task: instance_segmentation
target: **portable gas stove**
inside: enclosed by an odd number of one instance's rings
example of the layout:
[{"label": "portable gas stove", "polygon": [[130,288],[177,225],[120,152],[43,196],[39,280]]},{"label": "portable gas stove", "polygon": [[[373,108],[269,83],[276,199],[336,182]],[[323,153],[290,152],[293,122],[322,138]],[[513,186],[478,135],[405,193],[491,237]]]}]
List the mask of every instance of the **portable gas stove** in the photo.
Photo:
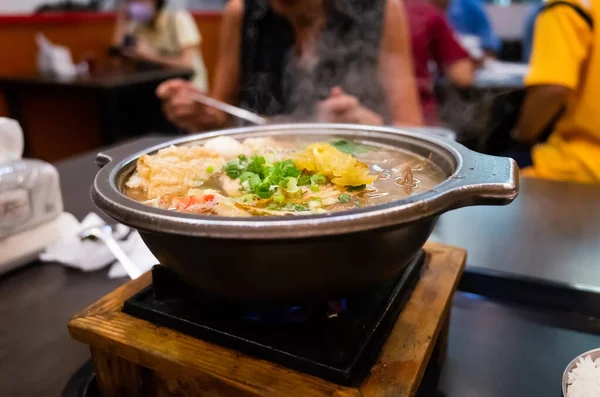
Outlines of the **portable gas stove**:
[{"label": "portable gas stove", "polygon": [[382,390],[397,390],[408,395],[416,390],[437,341],[442,353],[446,337],[437,337],[447,325],[452,297],[464,266],[465,251],[438,244],[428,244],[397,279],[363,294],[324,304],[263,306],[228,303],[200,296],[161,266],[153,268],[151,285],[149,274],[128,283],[89,307],[70,321],[69,328],[72,337],[90,345],[96,376],[96,385],[85,390],[99,390],[103,396],[186,396],[190,395],[281,396],[306,396],[345,395],[353,390],[361,395],[383,395]]}]

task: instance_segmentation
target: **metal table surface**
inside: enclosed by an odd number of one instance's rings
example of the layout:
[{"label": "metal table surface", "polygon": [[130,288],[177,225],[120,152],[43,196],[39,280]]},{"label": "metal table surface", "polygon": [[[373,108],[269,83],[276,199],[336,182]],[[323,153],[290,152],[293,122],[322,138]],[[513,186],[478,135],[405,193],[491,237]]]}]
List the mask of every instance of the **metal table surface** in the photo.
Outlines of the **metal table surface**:
[{"label": "metal table surface", "polygon": [[532,301],[569,310],[576,305],[582,312],[600,317],[600,205],[600,186],[567,183],[526,178],[522,179],[519,196],[512,204],[504,207],[474,207],[457,210],[443,215],[432,236],[433,240],[462,247],[468,250],[467,272],[463,280],[462,289],[490,296]]}]

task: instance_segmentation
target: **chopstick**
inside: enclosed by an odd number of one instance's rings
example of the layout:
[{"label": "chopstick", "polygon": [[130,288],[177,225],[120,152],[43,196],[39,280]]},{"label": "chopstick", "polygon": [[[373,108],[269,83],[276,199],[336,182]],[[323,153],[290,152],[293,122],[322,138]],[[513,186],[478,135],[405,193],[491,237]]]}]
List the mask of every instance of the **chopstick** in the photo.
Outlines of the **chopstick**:
[{"label": "chopstick", "polygon": [[246,110],[209,97],[197,91],[193,90],[190,93],[190,98],[194,100],[207,106],[209,106],[244,120],[251,122],[257,125],[264,125],[268,122],[266,119],[256,114]]}]

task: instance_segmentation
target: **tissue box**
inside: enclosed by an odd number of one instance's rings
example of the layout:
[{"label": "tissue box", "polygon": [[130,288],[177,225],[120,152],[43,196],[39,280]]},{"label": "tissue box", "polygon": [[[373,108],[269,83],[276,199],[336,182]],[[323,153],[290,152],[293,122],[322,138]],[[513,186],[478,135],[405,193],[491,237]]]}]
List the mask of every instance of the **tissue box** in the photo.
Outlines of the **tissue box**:
[{"label": "tissue box", "polygon": [[49,164],[38,160],[17,160],[0,163],[0,240],[36,227],[56,219],[62,212],[63,206],[58,174],[55,168]]},{"label": "tissue box", "polygon": [[32,262],[38,258],[40,252],[44,250],[48,245],[57,239],[61,234],[60,217],[51,221],[0,240],[0,254],[0,274],[2,274]]}]

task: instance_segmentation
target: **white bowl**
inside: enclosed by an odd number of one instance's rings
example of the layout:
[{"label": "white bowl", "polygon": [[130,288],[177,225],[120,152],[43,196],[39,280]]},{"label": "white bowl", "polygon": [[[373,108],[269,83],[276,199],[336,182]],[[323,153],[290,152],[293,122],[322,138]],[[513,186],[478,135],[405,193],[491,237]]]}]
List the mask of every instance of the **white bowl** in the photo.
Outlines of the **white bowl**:
[{"label": "white bowl", "polygon": [[565,370],[563,374],[562,382],[562,386],[563,396],[566,397],[567,395],[567,387],[568,375],[575,367],[580,358],[590,356],[592,360],[596,360],[596,359],[600,358],[600,348],[594,349],[583,353],[574,358],[568,365]]}]

